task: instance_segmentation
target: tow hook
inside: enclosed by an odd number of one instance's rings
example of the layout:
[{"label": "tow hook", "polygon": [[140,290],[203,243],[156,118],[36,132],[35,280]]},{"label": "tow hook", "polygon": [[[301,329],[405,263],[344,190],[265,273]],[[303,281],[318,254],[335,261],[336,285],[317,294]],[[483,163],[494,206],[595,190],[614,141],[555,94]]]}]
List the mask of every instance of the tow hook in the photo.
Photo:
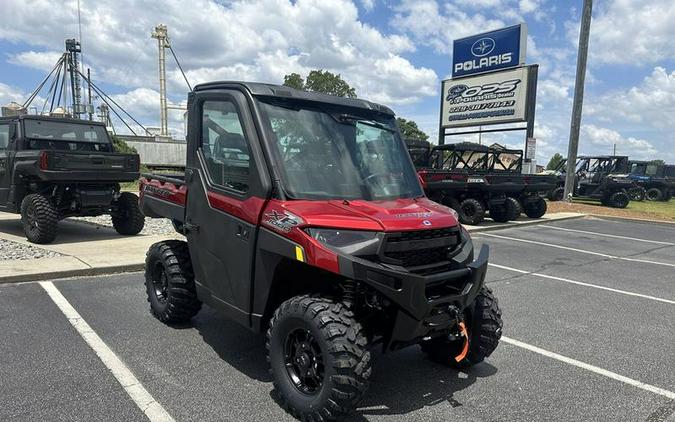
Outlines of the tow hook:
[{"label": "tow hook", "polygon": [[466,328],[465,324],[462,320],[458,325],[460,334],[464,339],[464,344],[460,353],[456,356],[454,358],[456,362],[461,362],[466,356],[468,352],[469,346],[469,341],[468,332]]}]

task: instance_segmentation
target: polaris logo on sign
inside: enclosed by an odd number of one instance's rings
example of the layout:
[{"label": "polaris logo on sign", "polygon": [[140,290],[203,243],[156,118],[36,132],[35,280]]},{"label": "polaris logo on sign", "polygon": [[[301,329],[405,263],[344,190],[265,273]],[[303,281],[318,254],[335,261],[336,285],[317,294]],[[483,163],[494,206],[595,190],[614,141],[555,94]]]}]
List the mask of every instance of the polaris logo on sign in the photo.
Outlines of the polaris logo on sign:
[{"label": "polaris logo on sign", "polygon": [[514,67],[525,63],[525,50],[527,35],[526,24],[518,25],[453,41],[453,62],[452,77],[455,78]]}]

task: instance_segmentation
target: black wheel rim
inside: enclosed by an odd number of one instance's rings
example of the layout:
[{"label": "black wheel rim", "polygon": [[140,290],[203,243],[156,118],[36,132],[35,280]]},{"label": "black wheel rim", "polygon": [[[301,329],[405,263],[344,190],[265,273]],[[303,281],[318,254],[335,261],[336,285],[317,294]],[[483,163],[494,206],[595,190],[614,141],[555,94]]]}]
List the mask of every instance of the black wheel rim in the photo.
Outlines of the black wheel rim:
[{"label": "black wheel rim", "polygon": [[35,231],[39,229],[39,225],[38,220],[36,217],[36,213],[34,207],[30,206],[28,207],[27,207],[25,212],[26,214],[26,221],[28,225],[28,229],[32,231]]},{"label": "black wheel rim", "polygon": [[161,264],[157,264],[153,272],[152,283],[154,294],[158,302],[165,303],[167,299],[168,291],[168,278],[166,272]]},{"label": "black wheel rim", "polygon": [[462,211],[467,218],[471,218],[472,217],[476,214],[476,210],[474,206],[471,204],[465,204],[461,207],[462,209]]},{"label": "black wheel rim", "polygon": [[309,330],[304,328],[296,328],[287,335],[284,346],[284,362],[288,376],[295,387],[302,393],[308,395],[315,395],[321,390],[324,379],[324,364],[320,346]]}]

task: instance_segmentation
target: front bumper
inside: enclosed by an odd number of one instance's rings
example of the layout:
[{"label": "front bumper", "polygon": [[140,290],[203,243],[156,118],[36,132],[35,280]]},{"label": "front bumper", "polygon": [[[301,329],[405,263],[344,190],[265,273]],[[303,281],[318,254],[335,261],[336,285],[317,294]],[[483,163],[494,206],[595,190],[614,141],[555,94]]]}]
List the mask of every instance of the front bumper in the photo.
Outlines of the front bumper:
[{"label": "front bumper", "polygon": [[483,286],[488,264],[489,250],[488,245],[483,245],[476,259],[463,267],[431,275],[420,275],[402,270],[394,269],[356,257],[339,256],[340,273],[344,276],[364,283],[373,288],[396,306],[395,318],[389,335],[385,334],[385,350],[393,350],[420,341],[423,337],[439,335],[456,325],[458,315],[471,305]]}]

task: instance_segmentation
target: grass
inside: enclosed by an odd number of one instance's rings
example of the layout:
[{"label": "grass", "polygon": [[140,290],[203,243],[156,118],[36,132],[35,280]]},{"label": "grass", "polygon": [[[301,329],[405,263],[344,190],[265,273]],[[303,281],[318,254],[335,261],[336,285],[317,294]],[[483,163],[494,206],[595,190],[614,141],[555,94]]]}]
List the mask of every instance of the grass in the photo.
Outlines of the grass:
[{"label": "grass", "polygon": [[647,213],[659,215],[667,219],[671,219],[675,220],[675,199],[667,202],[655,201],[646,201],[640,202],[632,201],[627,208],[627,210]]},{"label": "grass", "polygon": [[603,206],[598,202],[575,199],[572,205],[562,201],[554,202],[549,202],[549,212],[580,212],[584,213],[651,220],[660,220],[664,221],[675,222],[675,199],[667,202],[655,201],[642,201],[644,202],[631,201],[627,208],[623,209],[619,209]]}]

